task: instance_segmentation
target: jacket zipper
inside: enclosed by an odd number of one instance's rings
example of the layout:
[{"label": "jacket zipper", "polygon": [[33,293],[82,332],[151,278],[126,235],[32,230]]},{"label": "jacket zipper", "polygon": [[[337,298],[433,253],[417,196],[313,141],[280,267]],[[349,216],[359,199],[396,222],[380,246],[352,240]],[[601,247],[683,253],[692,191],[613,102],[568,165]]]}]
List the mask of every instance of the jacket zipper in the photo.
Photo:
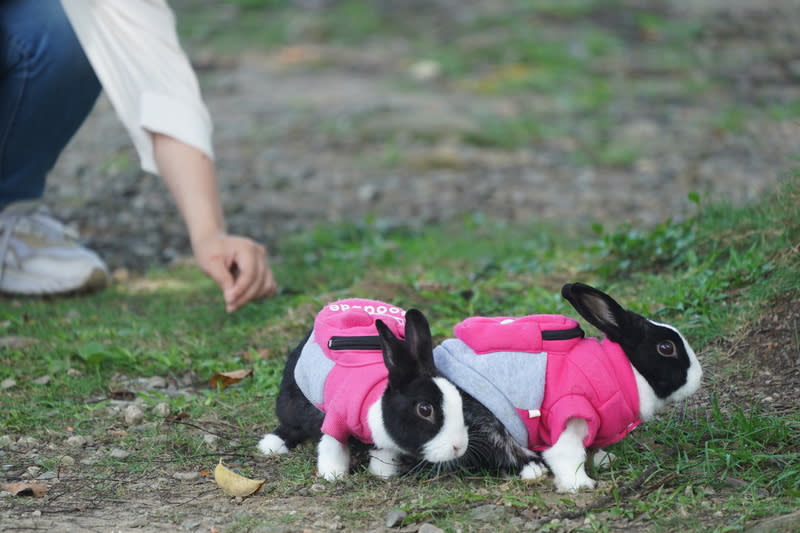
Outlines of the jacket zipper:
[{"label": "jacket zipper", "polygon": [[380,341],[378,336],[332,336],[328,342],[328,348],[332,350],[380,350],[381,346]]},{"label": "jacket zipper", "polygon": [[[380,350],[381,346],[380,341],[378,336],[332,336],[328,342],[328,348],[332,350]],[[542,331],[542,339],[550,341],[567,340],[584,336],[583,330],[579,327],[563,330],[548,330]]]},{"label": "jacket zipper", "polygon": [[584,337],[584,331],[579,327],[562,330],[546,330],[541,332],[543,340],[551,341],[568,340],[573,338]]}]

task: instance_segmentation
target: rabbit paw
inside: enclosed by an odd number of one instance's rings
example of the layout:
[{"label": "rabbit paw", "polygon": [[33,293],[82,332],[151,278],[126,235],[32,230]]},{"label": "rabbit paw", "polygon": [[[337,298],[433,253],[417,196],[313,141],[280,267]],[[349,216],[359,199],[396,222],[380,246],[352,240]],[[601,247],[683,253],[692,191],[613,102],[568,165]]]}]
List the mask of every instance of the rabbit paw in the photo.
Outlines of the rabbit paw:
[{"label": "rabbit paw", "polygon": [[349,469],[350,461],[350,455],[348,446],[338,441],[329,435],[324,434],[319,443],[318,448],[318,475],[329,481],[333,481],[345,477]]},{"label": "rabbit paw", "polygon": [[546,472],[546,468],[541,464],[535,461],[531,461],[523,467],[519,475],[521,479],[526,480],[536,480],[542,477]]},{"label": "rabbit paw", "polygon": [[260,451],[266,455],[281,454],[285,454],[290,452],[283,439],[274,434],[271,433],[264,436],[260,441],[257,446]]},{"label": "rabbit paw", "polygon": [[396,453],[383,449],[375,449],[370,452],[369,472],[378,477],[384,478],[385,479],[397,475],[398,471],[398,457]]},{"label": "rabbit paw", "polygon": [[609,468],[611,464],[617,458],[614,454],[607,452],[601,449],[596,451],[592,459],[594,468]]},{"label": "rabbit paw", "polygon": [[575,493],[582,489],[593,490],[595,487],[596,482],[591,478],[581,469],[580,471],[576,471],[574,476],[569,476],[568,479],[556,478],[555,481],[557,492],[562,493]]}]

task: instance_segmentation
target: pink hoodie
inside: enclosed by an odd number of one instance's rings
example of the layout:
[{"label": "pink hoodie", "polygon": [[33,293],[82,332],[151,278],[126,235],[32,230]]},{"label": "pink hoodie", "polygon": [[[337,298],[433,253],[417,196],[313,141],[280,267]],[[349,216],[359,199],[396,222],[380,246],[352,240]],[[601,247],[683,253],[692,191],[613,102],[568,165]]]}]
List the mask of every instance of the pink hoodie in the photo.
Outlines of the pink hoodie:
[{"label": "pink hoodie", "polygon": [[[382,396],[388,382],[388,374],[379,344],[375,320],[380,318],[398,338],[404,338],[405,310],[380,301],[361,299],[345,299],[328,304],[317,314],[312,335],[304,347],[295,371],[295,379],[307,398],[325,413],[322,431],[344,443],[352,436],[365,443],[372,443],[372,435],[367,422],[368,409]],[[338,336],[349,337],[369,337],[366,348],[355,346],[346,338],[342,349],[331,339]]]},{"label": "pink hoodie", "polygon": [[[531,315],[523,317],[471,317],[455,326],[456,339],[447,340],[433,352],[437,366],[444,375],[471,394],[497,414],[488,404],[497,403],[502,390],[527,430],[527,447],[538,450],[549,448],[556,442],[570,418],[583,418],[588,422],[589,433],[584,440],[585,447],[603,447],[621,439],[640,423],[638,393],[632,366],[619,345],[606,339],[583,338],[576,320],[560,315]],[[516,399],[525,387],[534,387],[537,381],[543,385],[543,392],[534,392],[532,402],[522,406]],[[530,360],[529,368],[546,352],[546,363],[540,366],[538,372],[544,367],[544,378],[526,373],[523,364]],[[478,396],[487,388],[486,383],[472,383],[485,380],[493,384],[492,397],[485,401]],[[502,369],[501,364],[513,364],[512,369]],[[578,332],[568,339],[569,331]]]}]

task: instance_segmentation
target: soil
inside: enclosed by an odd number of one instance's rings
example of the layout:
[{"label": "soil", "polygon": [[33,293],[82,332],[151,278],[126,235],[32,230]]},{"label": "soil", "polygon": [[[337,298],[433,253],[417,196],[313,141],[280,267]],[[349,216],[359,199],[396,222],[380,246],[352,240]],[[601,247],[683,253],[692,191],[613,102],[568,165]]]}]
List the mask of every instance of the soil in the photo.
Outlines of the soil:
[{"label": "soil", "polygon": [[[617,136],[639,139],[647,148],[637,160],[620,168],[579,164],[570,155],[575,139],[563,138],[513,150],[479,147],[463,141],[482,110],[512,114],[519,110],[516,100],[457,91],[440,80],[418,81],[409,75],[409,48],[399,39],[363,50],[314,44],[226,57],[209,52],[196,42],[189,47],[216,127],[215,142],[220,184],[230,229],[264,241],[279,258],[281,236],[313,224],[372,216],[394,222],[427,223],[478,212],[511,221],[556,220],[584,226],[596,220],[611,226],[624,221],[646,224],[691,215],[696,206],[686,198],[692,192],[742,203],[781,180],[800,144],[800,124],[746,119],[742,127],[727,132],[711,126],[720,111],[737,104],[795,100],[800,71],[798,12],[790,0],[751,1],[658,1],[659,9],[673,18],[700,21],[705,28],[697,44],[698,53],[717,54],[708,74],[730,80],[729,86],[701,102],[675,90],[657,106],[651,101],[635,102],[616,111]],[[335,514],[337,494],[348,487],[310,483],[293,495],[274,487],[247,499],[224,497],[208,475],[180,480],[169,462],[137,475],[127,473],[100,479],[95,474],[96,458],[112,449],[118,418],[108,417],[108,440],[65,449],[60,434],[51,440],[2,442],[3,464],[33,464],[32,457],[71,455],[76,467],[58,473],[45,499],[0,500],[0,531],[221,531],[237,522],[240,531],[312,531],[353,529]],[[102,99],[60,160],[48,184],[47,202],[62,219],[72,221],[112,268],[140,271],[155,264],[165,264],[190,253],[185,231],[161,181],[137,170],[136,157],[108,102]],[[800,293],[788,295],[733,338],[708,349],[721,355],[692,405],[707,406],[712,391],[734,406],[758,402],[768,413],[796,413],[800,382]],[[474,531],[519,531],[547,524],[555,530],[568,532],[584,525],[583,512],[571,513],[553,492],[543,488],[539,510],[484,506],[469,509]],[[393,486],[379,490],[389,501],[364,502],[373,517],[364,519],[357,529],[382,532]],[[646,518],[600,517],[611,529],[648,531]],[[667,88],[670,74],[651,73],[634,55],[626,69]],[[281,466],[274,460],[247,455],[267,479]],[[222,434],[230,429],[217,420],[193,421],[201,431]],[[578,506],[597,507],[604,495],[579,494]],[[721,502],[742,488],[732,481],[729,491],[707,496]],[[268,520],[271,525],[246,528],[248,516]],[[632,499],[650,486],[642,483],[627,488]],[[17,480],[23,472],[0,471],[0,480]],[[608,17],[623,36],[625,17]],[[297,520],[286,522],[288,509],[297,509]],[[708,524],[725,524],[725,517],[708,517]],[[495,2],[469,2],[477,9]],[[420,522],[400,529],[417,532]]]}]

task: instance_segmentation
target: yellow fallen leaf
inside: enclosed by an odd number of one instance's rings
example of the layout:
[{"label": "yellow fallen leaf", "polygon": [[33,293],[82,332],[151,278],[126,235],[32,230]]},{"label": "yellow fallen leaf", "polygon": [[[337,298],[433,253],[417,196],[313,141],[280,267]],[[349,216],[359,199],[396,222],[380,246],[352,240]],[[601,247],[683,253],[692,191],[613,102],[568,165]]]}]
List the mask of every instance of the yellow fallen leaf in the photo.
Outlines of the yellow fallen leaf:
[{"label": "yellow fallen leaf", "polygon": [[254,494],[262,487],[266,480],[253,480],[240,475],[227,468],[220,458],[220,460],[214,471],[214,478],[219,487],[227,494],[231,496],[246,497]]}]

